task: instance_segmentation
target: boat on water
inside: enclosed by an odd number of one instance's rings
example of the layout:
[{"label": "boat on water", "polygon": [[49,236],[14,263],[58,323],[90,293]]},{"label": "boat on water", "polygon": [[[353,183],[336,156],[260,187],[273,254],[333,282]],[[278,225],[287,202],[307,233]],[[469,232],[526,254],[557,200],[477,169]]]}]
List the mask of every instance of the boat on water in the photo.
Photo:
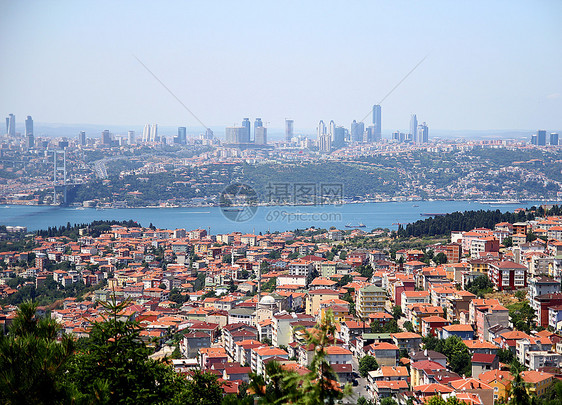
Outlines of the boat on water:
[{"label": "boat on water", "polygon": [[244,208],[234,207],[232,208],[223,208],[223,211],[226,212],[241,212],[245,209]]},{"label": "boat on water", "polygon": [[347,228],[362,228],[366,227],[366,225],[362,223],[361,223],[354,225],[350,223],[349,223],[344,226]]},{"label": "boat on water", "polygon": [[420,216],[425,216],[429,217],[436,216],[444,216],[448,214],[444,213],[420,213]]}]

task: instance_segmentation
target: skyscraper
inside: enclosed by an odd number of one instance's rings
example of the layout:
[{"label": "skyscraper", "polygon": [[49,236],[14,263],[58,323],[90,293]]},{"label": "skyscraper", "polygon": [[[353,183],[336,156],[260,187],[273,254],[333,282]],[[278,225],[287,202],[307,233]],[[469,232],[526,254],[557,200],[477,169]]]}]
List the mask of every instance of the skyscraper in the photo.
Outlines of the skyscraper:
[{"label": "skyscraper", "polygon": [[142,141],[143,143],[148,142],[149,138],[150,130],[150,125],[146,123],[143,129],[142,136]]},{"label": "skyscraper", "polygon": [[354,119],[351,125],[351,142],[362,142],[363,140],[364,127],[364,123],[362,122],[357,123]]},{"label": "skyscraper", "polygon": [[324,122],[322,121],[324,120],[320,120],[317,130],[317,137],[319,141],[322,136],[322,135],[326,134],[326,127]]},{"label": "skyscraper", "polygon": [[128,131],[127,143],[130,145],[136,144],[135,143],[135,131],[131,130]]},{"label": "skyscraper", "polygon": [[417,138],[418,142],[416,143],[428,143],[428,127],[424,121],[423,123],[418,125]]},{"label": "skyscraper", "polygon": [[158,135],[158,125],[156,124],[146,124],[143,129],[142,142],[146,143],[147,142],[155,142],[159,140]]},{"label": "skyscraper", "polygon": [[411,140],[415,143],[420,143],[416,136],[417,134],[418,124],[416,114],[412,114],[411,116],[410,123],[410,131],[409,133],[411,137]]},{"label": "skyscraper", "polygon": [[150,142],[157,142],[159,141],[158,130],[158,125],[156,124],[152,124],[150,128]]},{"label": "skyscraper", "polygon": [[287,143],[290,142],[293,137],[294,133],[293,134],[294,121],[290,119],[285,119],[285,140]]},{"label": "skyscraper", "polygon": [[225,131],[226,137],[226,143],[228,144],[232,144],[249,143],[245,141],[245,140],[247,133],[247,128],[242,126],[240,127],[227,127]]},{"label": "skyscraper", "polygon": [[[327,130],[325,123],[324,123],[322,119],[319,123],[317,131],[317,140],[320,153],[321,152],[331,152],[331,137]],[[330,126],[332,126],[333,121],[331,121]]]},{"label": "skyscraper", "polygon": [[85,131],[80,131],[78,139],[79,143],[79,145],[85,146],[87,142],[86,139],[86,135]]},{"label": "skyscraper", "polygon": [[243,138],[239,143],[250,143],[251,131],[251,124],[249,120],[249,118],[243,118],[242,127],[246,128],[246,132],[244,133]]},{"label": "skyscraper", "polygon": [[380,141],[382,138],[382,123],[381,110],[381,106],[379,105],[374,105],[373,108],[373,124],[375,128],[374,129],[375,133],[374,134],[375,141]]},{"label": "skyscraper", "polygon": [[185,145],[187,143],[186,134],[186,127],[178,127],[178,133],[177,137],[178,139],[178,143],[181,144]]},{"label": "skyscraper", "polygon": [[374,125],[373,125],[366,127],[364,134],[364,141],[367,143],[371,143],[376,141],[376,129]]},{"label": "skyscraper", "polygon": [[26,120],[25,121],[25,132],[26,136],[31,134],[32,136],[33,134],[33,120],[31,116],[27,116]]},{"label": "skyscraper", "polygon": [[109,130],[103,130],[101,136],[102,144],[108,146],[112,145],[111,144],[111,135]]},{"label": "skyscraper", "polygon": [[335,126],[333,137],[332,146],[336,148],[340,148],[345,146],[345,141],[346,129],[342,126],[337,126],[336,128]]},{"label": "skyscraper", "polygon": [[263,123],[261,118],[256,118],[254,124],[254,134],[253,141],[256,143],[258,143],[256,139],[257,135],[257,131],[256,133],[257,128],[262,127],[263,127]]},{"label": "skyscraper", "polygon": [[550,145],[555,146],[557,146],[559,143],[559,137],[558,133],[551,133],[550,136]]},{"label": "skyscraper", "polygon": [[25,121],[25,125],[26,145],[27,149],[33,148],[34,146],[34,135],[33,124],[33,120],[31,116],[27,116],[26,120]]},{"label": "skyscraper", "polygon": [[225,130],[225,143],[227,144],[231,144],[235,143],[235,127],[226,127]]},{"label": "skyscraper", "polygon": [[254,128],[254,130],[255,144],[262,145],[266,145],[267,143],[267,128],[266,128],[262,126],[258,126]]},{"label": "skyscraper", "polygon": [[540,146],[545,146],[546,144],[546,130],[538,130],[537,133],[537,145]]},{"label": "skyscraper", "polygon": [[6,119],[6,134],[11,137],[15,137],[16,132],[15,131],[15,124],[16,126],[15,119],[15,115],[13,114],[9,114],[9,115]]}]

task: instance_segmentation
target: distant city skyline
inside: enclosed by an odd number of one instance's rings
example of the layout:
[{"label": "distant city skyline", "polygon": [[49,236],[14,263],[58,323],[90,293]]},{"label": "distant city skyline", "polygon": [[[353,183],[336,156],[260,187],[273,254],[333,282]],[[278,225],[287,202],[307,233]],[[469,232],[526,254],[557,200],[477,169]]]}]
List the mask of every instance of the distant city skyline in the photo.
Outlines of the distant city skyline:
[{"label": "distant city skyline", "polygon": [[[81,132],[85,132],[87,137],[98,137],[104,129],[109,129],[114,135],[128,136],[129,131],[133,131],[133,136],[140,134],[135,138],[142,140],[144,124],[123,125],[119,124],[71,124],[38,122],[34,120],[34,135],[41,137],[52,137],[79,138]],[[473,139],[516,139],[529,140],[532,135],[537,133],[538,128],[520,130],[516,129],[486,130],[451,130],[435,129],[431,127],[431,138],[454,139],[458,138]],[[158,131],[171,140],[177,136],[178,126],[186,127],[184,123],[173,125],[159,125]],[[268,142],[285,141],[285,128],[274,128],[268,127]],[[409,132],[409,117],[406,117],[405,124],[398,128],[385,128],[382,132],[382,139],[392,139],[392,134],[396,131]],[[317,125],[313,128],[296,128],[294,135],[301,135],[313,140],[317,138]],[[204,127],[188,126],[186,130],[186,137],[196,137],[206,132]],[[228,126],[220,126],[210,125],[210,128],[219,139],[225,139],[225,131]],[[25,124],[21,120],[16,122],[16,133],[25,134]],[[545,128],[548,133],[562,133],[562,128]],[[351,130],[353,122],[346,126]]]},{"label": "distant city skyline", "polygon": [[[269,128],[271,134],[268,138],[268,128],[263,128],[263,120],[259,117],[255,117],[253,137],[251,135],[251,127],[250,118],[244,118],[240,128],[244,130],[236,136],[232,131],[236,126],[189,127],[183,126],[165,126],[161,138],[167,138],[169,142],[174,143],[185,144],[188,137],[215,136],[228,142],[230,137],[231,143],[246,143],[267,144],[268,139],[272,142],[289,142],[293,136],[304,137],[321,141],[318,125],[315,129],[303,129],[295,133],[293,129],[294,120],[285,119],[285,129]],[[364,123],[354,120],[348,127],[330,120],[330,131],[326,133],[330,139],[330,146],[342,147],[343,142],[377,142],[381,140],[396,140],[399,133],[404,136],[404,140],[410,140],[414,143],[423,143],[428,142],[429,138],[428,126],[426,121],[418,123],[416,114],[411,114],[408,128],[404,134],[402,128],[385,130],[379,133],[381,118],[381,111],[380,106],[374,105],[372,111],[373,125],[366,127]],[[135,131],[140,129],[140,125],[76,124],[61,124],[39,123],[40,136],[85,139],[85,127],[89,127],[90,135],[106,131],[100,128],[117,127],[109,131],[114,135],[128,139],[130,144],[135,142]],[[535,138],[538,130],[447,130],[433,129],[433,138],[506,139],[525,139],[529,137]],[[28,144],[33,144],[34,136],[33,121],[29,115],[22,126],[18,123],[14,114],[9,114],[6,118],[6,129],[5,134],[12,137],[16,134],[28,137]],[[145,124],[142,130],[142,142],[150,142],[161,141],[158,132],[158,124]],[[556,136],[549,144],[556,144],[558,129],[548,129],[552,136]]]},{"label": "distant city skyline", "polygon": [[382,133],[406,128],[411,113],[425,118],[432,128],[458,130],[562,128],[562,75],[558,74],[562,59],[562,2],[556,0],[475,2],[424,1],[288,2],[276,3],[248,1],[237,4],[225,1],[195,2],[102,2],[5,2],[0,27],[0,52],[15,61],[0,66],[0,85],[5,96],[0,100],[0,111],[20,117],[33,116],[36,122],[79,124],[129,125],[156,122],[163,126],[183,125],[191,128],[200,124],[135,60],[136,56],[207,126],[229,126],[246,115],[265,119],[269,128],[284,128],[286,117],[294,120],[294,129],[313,129],[322,117],[348,127],[353,120],[360,121],[424,56],[428,58],[382,102]]},{"label": "distant city skyline", "polygon": [[[285,117],[294,120],[294,132],[313,130],[322,117],[348,127],[353,120],[360,121],[424,56],[428,58],[382,102],[382,133],[408,129],[408,117],[415,112],[434,129],[467,130],[511,130],[562,129],[562,76],[559,72],[562,61],[562,25],[558,24],[562,13],[561,1],[477,1],[466,3],[439,1],[280,2],[276,3],[249,1],[234,4],[226,1],[194,2],[101,2],[5,2],[0,27],[0,54],[12,56],[13,63],[4,63],[0,69],[0,87],[5,95],[0,101],[0,112],[18,117],[34,116],[35,122],[78,124],[129,125],[157,122],[162,126],[201,126],[134,57],[138,57],[206,126],[227,127],[247,115],[264,118],[270,129],[285,127]],[[366,118],[365,127],[370,126],[372,119]]]}]

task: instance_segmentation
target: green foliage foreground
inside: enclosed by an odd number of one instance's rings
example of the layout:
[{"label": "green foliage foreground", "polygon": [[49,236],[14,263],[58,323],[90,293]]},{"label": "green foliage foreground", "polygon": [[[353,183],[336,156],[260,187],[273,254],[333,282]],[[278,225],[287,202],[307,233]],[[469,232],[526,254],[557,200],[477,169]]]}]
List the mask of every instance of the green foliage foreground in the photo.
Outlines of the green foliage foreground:
[{"label": "green foliage foreground", "polygon": [[303,375],[285,369],[276,362],[267,363],[265,376],[252,374],[248,390],[243,386],[238,395],[223,396],[223,390],[215,375],[194,371],[188,379],[175,372],[169,364],[148,358],[152,351],[141,339],[141,325],[123,313],[131,302],[118,303],[114,301],[101,304],[105,310],[102,320],[93,322],[88,338],[75,341],[72,337],[60,333],[60,327],[53,319],[39,318],[36,314],[37,304],[27,301],[20,306],[7,335],[0,334],[0,404],[187,404],[204,405],[237,404],[280,404],[289,402],[295,404],[333,404],[351,392],[350,384],[342,390],[337,381],[337,377],[327,361],[325,349],[333,341],[335,322],[331,313],[311,331],[303,330],[306,342],[317,348],[307,374]]},{"label": "green foliage foreground", "polygon": [[69,392],[64,380],[65,367],[72,355],[74,348],[74,341],[66,336],[59,344],[56,340],[58,326],[53,320],[45,319],[35,319],[36,306],[26,302],[18,310],[11,327],[10,336],[0,335],[0,404],[40,404],[68,402]]},{"label": "green foliage foreground", "polygon": [[196,372],[189,381],[174,371],[171,366],[149,358],[150,350],[140,338],[141,326],[135,321],[121,314],[130,303],[126,301],[119,304],[114,302],[102,304],[106,310],[103,321],[93,323],[89,338],[79,342],[80,346],[69,336],[63,334],[60,343],[57,338],[59,327],[54,320],[36,318],[36,304],[27,301],[21,305],[7,336],[0,336],[0,404],[147,404],[151,403],[172,404],[186,403],[206,405],[221,404],[222,390],[215,376]]}]

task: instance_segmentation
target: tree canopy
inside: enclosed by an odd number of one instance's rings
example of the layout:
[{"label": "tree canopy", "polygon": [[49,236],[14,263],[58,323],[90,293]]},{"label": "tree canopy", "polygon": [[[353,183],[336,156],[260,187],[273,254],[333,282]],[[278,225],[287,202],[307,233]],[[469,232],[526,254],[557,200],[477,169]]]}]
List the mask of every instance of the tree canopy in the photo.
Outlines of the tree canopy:
[{"label": "tree canopy", "polygon": [[55,321],[45,318],[39,318],[36,314],[37,305],[28,300],[20,306],[7,335],[0,334],[0,403],[7,404],[47,404],[68,402],[72,390],[64,382],[65,371],[74,349],[74,341],[66,336],[59,343],[56,339],[59,328]]},{"label": "tree canopy", "polygon": [[432,350],[444,354],[447,358],[449,363],[449,367],[452,371],[461,375],[470,376],[472,371],[471,357],[472,357],[468,348],[459,336],[451,336],[444,340],[431,336],[427,336],[422,339],[425,349]]},{"label": "tree canopy", "polygon": [[474,294],[478,297],[484,297],[484,294],[491,293],[493,290],[493,284],[489,279],[487,275],[483,274],[483,275],[477,277],[471,282],[469,281],[466,286],[466,290]]},{"label": "tree canopy", "polygon": [[366,355],[359,361],[359,373],[362,377],[366,377],[367,376],[369,371],[373,371],[379,368],[379,366],[377,361],[374,356]]},{"label": "tree canopy", "polygon": [[141,338],[141,326],[135,321],[122,314],[129,304],[128,300],[121,303],[111,302],[102,304],[106,311],[102,321],[94,322],[90,331],[90,336],[77,342],[70,336],[63,334],[61,341],[57,339],[60,327],[54,320],[36,316],[37,304],[27,301],[20,306],[7,335],[0,335],[0,404],[144,404],[149,403],[176,404],[185,403],[205,405],[221,404],[223,391],[215,375],[198,372],[193,373],[189,380],[177,373],[167,364],[149,358],[151,351]]},{"label": "tree canopy", "polygon": [[522,301],[508,306],[509,311],[509,315],[515,329],[529,334],[536,325],[535,320],[536,315],[534,309],[529,305],[528,301]]}]

